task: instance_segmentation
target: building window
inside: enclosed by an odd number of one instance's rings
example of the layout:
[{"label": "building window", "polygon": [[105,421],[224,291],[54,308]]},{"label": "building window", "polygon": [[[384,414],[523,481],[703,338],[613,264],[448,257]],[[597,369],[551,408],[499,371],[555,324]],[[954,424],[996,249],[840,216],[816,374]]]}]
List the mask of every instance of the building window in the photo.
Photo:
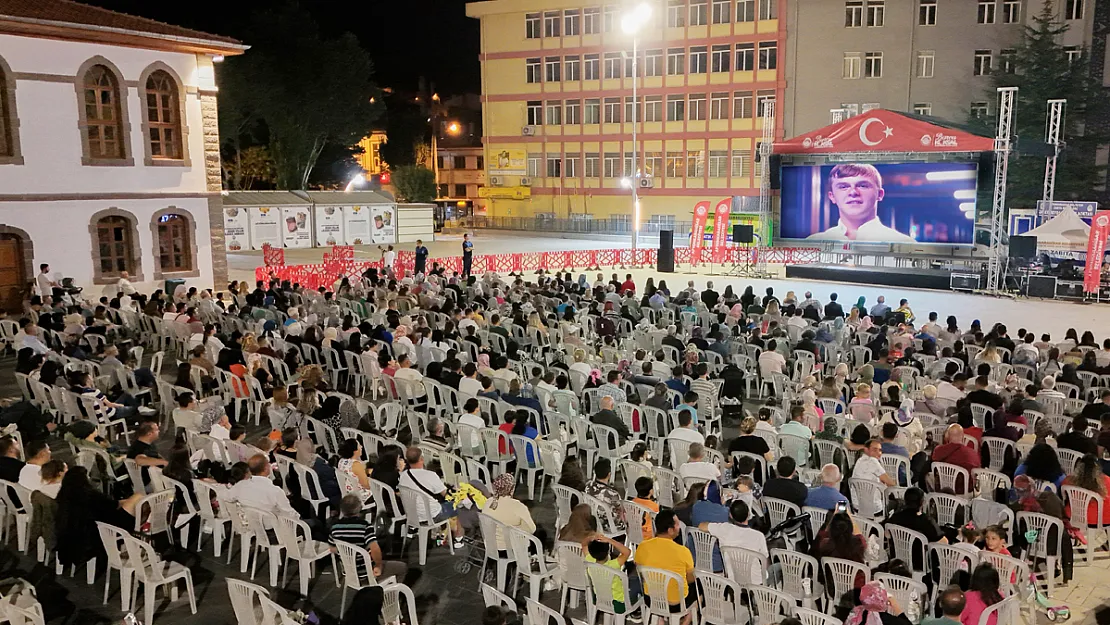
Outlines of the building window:
[{"label": "building window", "polygon": [[462,155],[457,155],[453,157],[452,169],[466,169],[466,157]]},{"label": "building window", "polygon": [[575,9],[568,9],[564,11],[564,36],[575,36],[580,35],[581,16],[579,10]]},{"label": "building window", "polygon": [[866,52],[864,59],[864,78],[882,78],[882,66],[883,52]]},{"label": "building window", "polygon": [[1069,65],[1078,62],[1082,56],[1082,49],[1077,46],[1065,46],[1064,51],[1065,49],[1066,58]]},{"label": "building window", "polygon": [[730,44],[716,45],[712,46],[711,67],[713,72],[729,72],[730,60],[732,52]]},{"label": "building window", "polygon": [[973,75],[978,76],[985,76],[991,74],[992,60],[992,54],[991,50],[975,50],[974,55]]},{"label": "building window", "polygon": [[676,221],[675,215],[667,214],[668,215],[657,214],[650,217],[646,224],[657,230],[664,229],[674,229]]},{"label": "building window", "polygon": [[842,77],[846,79],[859,79],[861,72],[862,60],[859,53],[851,52],[853,53],[844,53],[843,62],[843,73]]},{"label": "building window", "polygon": [[973,118],[981,119],[987,117],[989,113],[988,102],[972,102],[970,108],[970,113]]},{"label": "building window", "polygon": [[632,97],[626,96],[624,99],[624,118],[626,122],[634,123],[637,121],[643,122],[642,95],[640,98],[641,106],[639,110],[636,110],[635,103]]},{"label": "building window", "polygon": [[728,167],[728,154],[727,150],[711,150],[709,153],[709,178],[722,178],[727,177]]},{"label": "building window", "polygon": [[707,101],[706,94],[691,94],[689,97],[689,119],[693,121],[705,121],[707,112]]},{"label": "building window", "polygon": [[621,102],[619,97],[604,98],[604,123],[621,123]]},{"label": "building window", "polygon": [[561,125],[562,121],[562,105],[561,101],[547,101],[545,109],[545,115],[544,122],[548,125]]},{"label": "building window", "polygon": [[147,136],[149,141],[150,155],[152,159],[166,159],[179,160],[183,158],[182,147],[182,131],[180,115],[180,97],[177,83],[165,70],[156,70],[146,79],[145,87]]},{"label": "building window", "polygon": [[991,24],[995,23],[995,18],[996,4],[995,0],[978,0],[977,22],[980,24]]},{"label": "building window", "polygon": [[560,178],[562,175],[562,161],[559,154],[552,154],[548,153],[546,159],[546,176],[552,178]]},{"label": "building window", "polygon": [[540,177],[542,162],[542,157],[538,154],[529,153],[527,156],[527,177],[536,178]]},{"label": "building window", "polygon": [[645,51],[643,76],[656,77],[663,75],[663,49],[654,49]]},{"label": "building window", "polygon": [[167,273],[186,272],[193,270],[193,262],[191,238],[190,234],[191,222],[185,217],[179,214],[164,214],[157,218],[157,233],[159,266],[156,271],[156,277],[159,272],[163,274]]},{"label": "building window", "polygon": [[560,29],[561,15],[559,11],[549,11],[544,13],[544,37],[550,38],[559,37],[560,35]]},{"label": "building window", "polygon": [[646,152],[644,156],[642,174],[647,177],[663,176],[663,157],[661,152]]},{"label": "building window", "polygon": [[588,178],[599,178],[599,171],[600,159],[598,153],[586,153],[584,159],[584,175]]},{"label": "building window", "polygon": [[918,24],[924,26],[929,26],[936,25],[937,11],[937,0],[919,0]]},{"label": "building window", "polygon": [[777,42],[759,42],[759,70],[772,70],[777,69]]},{"label": "building window", "polygon": [[564,177],[569,178],[575,178],[579,176],[579,166],[580,156],[576,154],[572,155],[568,154],[564,160]]},{"label": "building window", "polygon": [[747,177],[751,172],[751,156],[749,151],[745,150],[732,150],[731,169],[731,177]]},{"label": "building window", "polygon": [[734,93],[733,98],[733,119],[748,119],[752,118],[753,105],[752,92],[748,91],[739,91]]},{"label": "building window", "polygon": [[617,79],[621,77],[621,62],[620,53],[616,52],[613,52],[604,54],[604,78],[609,79]]},{"label": "building window", "polygon": [[684,73],[685,69],[685,49],[681,48],[669,48],[667,54],[667,71],[668,75],[680,75]]},{"label": "building window", "polygon": [[918,51],[917,55],[916,70],[916,76],[919,78],[931,78],[934,76],[935,56],[935,51],[929,50],[924,51]]},{"label": "building window", "polygon": [[736,45],[736,62],[735,67],[736,71],[750,71],[754,70],[755,64],[755,48],[754,44],[748,43],[741,43]]},{"label": "building window", "polygon": [[4,163],[15,164],[22,164],[17,133],[18,119],[15,110],[15,80],[6,64],[0,59],[0,158]]},{"label": "building window", "polygon": [[600,99],[585,99],[583,120],[585,124],[600,124],[601,106]]},{"label": "building window", "polygon": [[581,123],[581,100],[567,100],[565,104],[565,123],[568,125],[577,125]]},{"label": "building window", "polygon": [[562,61],[560,57],[546,57],[545,62],[545,82],[561,82],[561,71]]},{"label": "building window", "polygon": [[726,24],[731,22],[730,8],[732,0],[713,0],[712,9],[712,24]]},{"label": "building window", "polygon": [[999,71],[1004,74],[1012,74],[1016,72],[1015,61],[1015,49],[1001,49],[999,56]]},{"label": "building window", "polygon": [[738,0],[736,8],[736,22],[756,22],[755,0]]},{"label": "building window", "polygon": [[[626,55],[624,59],[623,58],[624,71],[623,73],[625,78],[629,78],[633,77],[633,59],[631,55]],[[641,71],[641,65],[637,65],[636,69]]]},{"label": "building window", "polygon": [[583,27],[583,31],[585,35],[598,34],[600,31],[601,11],[600,7],[593,7],[591,8],[584,8],[583,13],[584,20]]},{"label": "building window", "polygon": [[667,11],[667,27],[684,27],[686,22],[686,13],[685,0],[669,0]]},{"label": "building window", "polygon": [[883,0],[868,0],[867,5],[867,25],[870,27],[880,27],[884,26],[885,20],[885,4]]},{"label": "building window", "polygon": [[454,196],[460,198],[467,197],[467,188],[465,184],[454,184]]},{"label": "building window", "polygon": [[690,26],[705,26],[708,22],[708,0],[690,0],[689,13],[689,22]]},{"label": "building window", "polygon": [[622,177],[630,177],[634,174],[632,162],[632,152],[624,152],[623,156],[623,160],[622,173],[621,172]]},{"label": "building window", "polygon": [[584,56],[584,80],[598,80],[600,76],[600,59],[598,54],[588,54]]},{"label": "building window", "polygon": [[775,19],[777,16],[776,0],[760,0],[759,5],[759,19],[764,20]]},{"label": "building window", "polygon": [[663,119],[663,101],[661,95],[659,95],[645,97],[644,118],[644,122],[661,122]]},{"label": "building window", "polygon": [[541,17],[539,13],[527,13],[525,17],[526,38],[531,39],[541,38],[540,22],[541,24]]},{"label": "building window", "polygon": [[688,178],[699,178],[704,177],[704,151],[700,150],[688,150],[686,160],[686,174]]},{"label": "building window", "polygon": [[684,170],[684,154],[680,151],[666,151],[665,176],[669,178],[679,178],[683,176]]},{"label": "building window", "polygon": [[527,125],[534,126],[542,125],[542,103],[539,101],[528,101],[526,104],[526,111]]},{"label": "building window", "polygon": [[568,56],[564,58],[564,77],[566,81],[579,81],[581,78],[581,64],[580,57],[576,55],[572,56]]},{"label": "building window", "polygon": [[603,176],[606,178],[619,178],[620,176],[621,155],[618,153],[604,153],[603,158]]},{"label": "building window", "polygon": [[445,156],[441,155],[436,157],[437,167],[441,170],[447,169],[448,162]]},{"label": "building window", "polygon": [[695,46],[690,48],[690,73],[694,74],[707,73],[707,68],[708,54],[706,46]]},{"label": "building window", "polygon": [[603,12],[603,32],[613,32],[616,27],[618,8],[616,5],[605,5]]},{"label": "building window", "polygon": [[669,95],[667,98],[667,121],[673,122],[685,120],[685,97],[682,95]]},{"label": "building window", "polygon": [[862,0],[850,0],[845,3],[845,27],[853,28],[863,26],[863,22],[864,4]]},{"label": "building window", "polygon": [[1003,23],[1010,24],[1018,23],[1020,18],[1020,0],[1005,0],[1003,3],[1002,19]]},{"label": "building window", "polygon": [[710,118],[714,120],[720,120],[729,119],[730,111],[730,95],[726,92],[711,93],[710,100]]},{"label": "building window", "polygon": [[775,99],[774,91],[759,91],[756,95],[756,103],[757,107],[756,114],[761,117],[763,117],[769,105],[773,106]]},{"label": "building window", "polygon": [[1081,20],[1084,16],[1084,0],[1066,0],[1064,8],[1064,19],[1069,20]]},{"label": "building window", "polygon": [[917,115],[928,116],[932,115],[932,107],[930,103],[915,103],[913,106],[913,112]]},{"label": "building window", "polygon": [[526,82],[532,84],[541,82],[541,58],[528,58],[526,61]]},{"label": "building window", "polygon": [[98,64],[88,69],[84,75],[84,89],[83,114],[87,136],[87,156],[93,159],[123,159],[127,157],[121,107],[121,94],[116,76],[107,66]]},{"label": "building window", "polygon": [[123,271],[129,272],[133,280],[141,280],[140,273],[136,260],[139,256],[137,248],[137,236],[133,219],[117,214],[111,214],[98,218],[94,214],[91,228],[94,239],[93,244],[94,280],[102,283],[108,280],[114,282]]}]

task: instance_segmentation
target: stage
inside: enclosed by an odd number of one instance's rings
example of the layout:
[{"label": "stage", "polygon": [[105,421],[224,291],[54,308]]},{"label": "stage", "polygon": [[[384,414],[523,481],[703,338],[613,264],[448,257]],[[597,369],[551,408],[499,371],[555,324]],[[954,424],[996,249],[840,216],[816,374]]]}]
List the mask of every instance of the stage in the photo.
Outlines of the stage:
[{"label": "stage", "polygon": [[942,269],[858,267],[841,265],[808,264],[810,265],[787,265],[786,270],[786,277],[800,279],[859,284],[891,286],[938,290],[950,290],[950,278],[952,270]]}]

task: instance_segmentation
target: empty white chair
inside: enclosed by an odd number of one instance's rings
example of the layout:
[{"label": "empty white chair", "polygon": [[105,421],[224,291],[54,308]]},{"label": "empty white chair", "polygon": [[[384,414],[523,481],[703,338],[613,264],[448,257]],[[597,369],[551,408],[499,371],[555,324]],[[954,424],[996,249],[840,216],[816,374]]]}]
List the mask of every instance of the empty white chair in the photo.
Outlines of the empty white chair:
[{"label": "empty white chair", "polygon": [[821,559],[820,563],[824,573],[824,586],[825,594],[826,612],[831,613],[832,609],[843,595],[856,587],[857,577],[862,576],[865,583],[870,581],[870,568],[863,564],[850,560],[827,557]]},{"label": "empty white chair", "polygon": [[695,571],[701,593],[699,600],[702,623],[706,625],[731,625],[742,622],[738,614],[738,610],[741,594],[740,586],[731,579],[705,571]]},{"label": "empty white chair", "polygon": [[[686,615],[690,613],[690,608],[685,601],[680,601],[677,612],[669,602],[669,596],[673,590],[677,590],[679,598],[685,597],[687,590],[687,581],[682,577],[671,571],[647,567],[639,566],[637,572],[641,580],[643,592],[648,602],[642,606],[646,612],[644,622],[658,618],[670,625],[678,625]],[[599,565],[589,564],[591,580],[596,592],[599,585],[596,569]]]},{"label": "empty white chair", "polygon": [[136,582],[132,589],[132,603],[133,605],[141,582],[144,599],[143,625],[153,625],[155,602],[155,593],[158,587],[165,585],[171,585],[171,600],[177,600],[177,582],[184,579],[189,599],[191,613],[196,615],[196,602],[190,569],[178,563],[163,561],[150,544],[130,536],[124,537],[130,563],[134,563]]},{"label": "empty white chair", "polygon": [[785,593],[763,586],[751,585],[743,587],[743,591],[748,598],[749,609],[753,611],[752,625],[776,625],[785,616],[792,616],[795,605],[793,598]]},{"label": "empty white chair", "polygon": [[[529,584],[529,598],[539,601],[543,580],[554,578],[558,570],[550,567],[543,555],[543,546],[538,538],[518,528],[506,527],[504,529],[517,566],[517,575],[512,594],[516,595],[521,577],[525,578]],[[533,553],[539,556],[533,559]]]},{"label": "empty white chair", "polygon": [[130,604],[132,580],[135,572],[127,553],[124,541],[128,534],[115,526],[101,522],[97,522],[99,535],[107,555],[107,565],[103,601],[103,605],[107,604],[113,569],[119,571],[121,583],[120,599],[122,611],[127,611]]},{"label": "empty white chair", "polygon": [[289,561],[293,560],[298,564],[299,589],[301,596],[309,596],[309,580],[313,575],[312,571],[316,562],[326,557],[330,557],[337,584],[339,578],[335,558],[328,545],[311,539],[311,531],[306,523],[298,519],[285,516],[277,517],[277,523],[274,529],[279,543],[285,550],[286,565],[283,570],[282,588],[289,571]]},{"label": "empty white chair", "polygon": [[[419,562],[422,566],[426,563],[428,539],[433,530],[443,529],[450,532],[450,519],[446,518],[439,521],[435,520],[441,510],[440,502],[426,493],[403,486],[400,489],[401,504],[406,513],[406,523],[409,528],[417,532],[419,547]],[[447,541],[451,554],[454,555],[454,539],[450,535]]]}]

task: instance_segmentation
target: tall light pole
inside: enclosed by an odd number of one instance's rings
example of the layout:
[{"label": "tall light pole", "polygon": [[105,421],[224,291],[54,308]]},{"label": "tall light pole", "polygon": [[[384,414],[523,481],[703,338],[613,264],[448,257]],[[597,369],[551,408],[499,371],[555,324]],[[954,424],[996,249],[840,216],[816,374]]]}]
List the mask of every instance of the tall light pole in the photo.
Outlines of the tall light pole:
[{"label": "tall light pole", "polygon": [[648,3],[643,2],[627,11],[622,17],[621,26],[624,33],[632,36],[632,97],[633,101],[632,112],[632,134],[633,152],[631,164],[631,184],[633,227],[631,235],[631,250],[637,250],[638,232],[640,225],[640,211],[638,193],[640,177],[637,170],[637,160],[639,149],[637,139],[638,109],[637,90],[638,68],[638,40],[637,33],[650,19],[652,11],[651,7]]}]

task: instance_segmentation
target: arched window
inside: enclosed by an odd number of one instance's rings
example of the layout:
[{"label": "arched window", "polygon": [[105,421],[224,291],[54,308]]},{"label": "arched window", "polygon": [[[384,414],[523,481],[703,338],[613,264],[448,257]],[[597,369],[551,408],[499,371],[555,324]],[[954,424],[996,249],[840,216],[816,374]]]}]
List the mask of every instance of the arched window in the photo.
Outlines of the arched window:
[{"label": "arched window", "polygon": [[193,250],[190,235],[191,226],[189,220],[179,214],[164,214],[158,217],[157,233],[160,271],[162,273],[193,271]]},{"label": "arched window", "polygon": [[89,68],[84,75],[84,111],[87,130],[88,156],[95,159],[121,159],[126,158],[119,86],[116,77],[108,67],[98,64]]},{"label": "arched window", "polygon": [[104,277],[117,277],[121,272],[126,271],[134,273],[133,226],[126,218],[114,215],[101,218],[96,223],[96,230],[99,255],[99,276]]},{"label": "arched window", "polygon": [[8,95],[9,81],[13,80],[6,72],[0,71],[0,157],[11,157],[15,155],[14,143],[12,139],[13,133],[11,126],[11,103]]},{"label": "arched window", "polygon": [[177,83],[165,70],[155,70],[147,79],[145,86],[148,132],[148,139],[150,143],[150,155],[152,159],[182,159],[182,132],[180,115],[179,93]]}]

